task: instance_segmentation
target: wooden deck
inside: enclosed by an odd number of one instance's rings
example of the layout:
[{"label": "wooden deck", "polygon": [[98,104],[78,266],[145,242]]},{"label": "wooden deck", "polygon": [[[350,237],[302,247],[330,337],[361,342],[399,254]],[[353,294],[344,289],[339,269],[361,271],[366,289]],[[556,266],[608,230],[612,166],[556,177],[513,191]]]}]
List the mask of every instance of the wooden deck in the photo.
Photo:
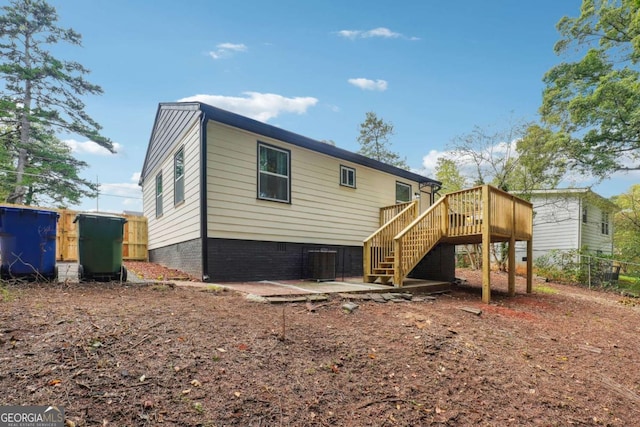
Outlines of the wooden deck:
[{"label": "wooden deck", "polygon": [[490,299],[490,244],[498,242],[509,242],[508,262],[509,280],[509,295],[515,294],[515,241],[527,241],[527,292],[531,292],[532,282],[532,239],[533,211],[531,203],[489,185],[486,185],[447,194],[420,215],[418,201],[382,208],[380,213],[381,227],[364,241],[364,281],[371,283],[377,280],[384,284],[392,282],[394,286],[401,287],[407,276],[423,257],[439,243],[460,244],[482,244],[483,284],[483,301],[488,303]]}]

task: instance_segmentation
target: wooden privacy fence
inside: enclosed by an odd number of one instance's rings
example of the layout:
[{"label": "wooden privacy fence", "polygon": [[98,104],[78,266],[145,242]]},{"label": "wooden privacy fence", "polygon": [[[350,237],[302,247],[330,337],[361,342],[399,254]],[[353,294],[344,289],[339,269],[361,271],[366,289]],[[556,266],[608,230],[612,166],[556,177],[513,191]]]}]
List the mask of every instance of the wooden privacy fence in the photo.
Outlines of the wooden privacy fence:
[{"label": "wooden privacy fence", "polygon": [[[124,224],[123,241],[123,259],[134,261],[147,261],[148,257],[147,246],[148,239],[147,226],[147,218],[142,216],[112,214],[123,217],[128,221]],[[78,244],[77,223],[73,223],[79,212],[68,210],[58,210],[60,215],[57,225],[56,260],[61,261],[78,261]]]}]

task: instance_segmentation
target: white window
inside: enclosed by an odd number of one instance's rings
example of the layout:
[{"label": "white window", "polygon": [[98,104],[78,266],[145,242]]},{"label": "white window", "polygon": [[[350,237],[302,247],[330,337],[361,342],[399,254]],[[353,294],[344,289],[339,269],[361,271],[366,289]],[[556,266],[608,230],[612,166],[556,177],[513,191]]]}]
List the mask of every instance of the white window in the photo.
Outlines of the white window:
[{"label": "white window", "polygon": [[156,177],[156,217],[158,217],[162,216],[163,212],[163,192],[162,173],[159,173]]},{"label": "white window", "polygon": [[261,199],[290,203],[290,151],[259,143],[258,146],[258,198]]},{"label": "white window", "polygon": [[185,197],[184,194],[184,148],[182,148],[174,155],[174,204],[177,204],[183,202]]},{"label": "white window", "polygon": [[341,165],[340,168],[340,185],[355,188],[356,184],[356,172],[354,168],[349,167]]},{"label": "white window", "polygon": [[601,227],[601,233],[605,235],[609,235],[609,213],[607,212],[602,212]]},{"label": "white window", "polygon": [[396,203],[400,203],[409,202],[412,200],[412,194],[411,185],[404,183],[400,182],[396,182]]}]

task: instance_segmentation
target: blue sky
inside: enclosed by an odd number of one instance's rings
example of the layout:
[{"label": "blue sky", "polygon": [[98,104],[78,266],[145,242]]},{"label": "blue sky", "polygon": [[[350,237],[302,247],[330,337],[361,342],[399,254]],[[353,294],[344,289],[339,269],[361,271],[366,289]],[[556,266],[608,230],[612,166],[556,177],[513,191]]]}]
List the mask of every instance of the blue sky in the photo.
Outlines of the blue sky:
[{"label": "blue sky", "polygon": [[[53,51],[61,58],[75,60],[92,70],[88,80],[103,87],[104,95],[86,98],[87,112],[103,126],[103,133],[117,143],[118,155],[109,155],[79,136],[65,136],[80,158],[91,164],[82,175],[101,184],[102,194],[98,201],[89,199],[74,208],[114,211],[142,210],[141,192],[137,185],[158,103],[190,99],[196,99],[246,115],[312,138],[332,140],[341,148],[356,151],[359,125],[370,110],[395,127],[391,149],[403,155],[414,170],[432,177],[430,167],[455,137],[472,132],[474,126],[502,128],[511,119],[536,120],[543,87],[542,75],[561,60],[552,50],[559,36],[554,26],[563,15],[577,16],[581,0],[503,0],[446,2],[431,0],[397,1],[234,1],[191,0],[187,2],[156,0],[48,0],[58,11],[61,26],[72,28],[83,35],[83,47],[56,46]],[[631,175],[600,184],[594,189],[605,196],[623,193],[633,182]]]}]

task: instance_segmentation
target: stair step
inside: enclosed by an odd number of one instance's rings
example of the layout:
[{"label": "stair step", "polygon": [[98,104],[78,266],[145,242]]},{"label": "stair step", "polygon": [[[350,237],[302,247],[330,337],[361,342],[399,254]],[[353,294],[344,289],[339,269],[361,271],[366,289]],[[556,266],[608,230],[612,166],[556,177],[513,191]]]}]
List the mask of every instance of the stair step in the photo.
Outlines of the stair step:
[{"label": "stair step", "polygon": [[393,276],[394,274],[394,269],[376,268],[374,269],[373,270],[373,275],[388,275]]},{"label": "stair step", "polygon": [[380,283],[384,285],[388,284],[393,281],[393,274],[367,274],[366,277],[368,279],[367,282],[372,283],[376,281],[378,279],[380,279]]}]

